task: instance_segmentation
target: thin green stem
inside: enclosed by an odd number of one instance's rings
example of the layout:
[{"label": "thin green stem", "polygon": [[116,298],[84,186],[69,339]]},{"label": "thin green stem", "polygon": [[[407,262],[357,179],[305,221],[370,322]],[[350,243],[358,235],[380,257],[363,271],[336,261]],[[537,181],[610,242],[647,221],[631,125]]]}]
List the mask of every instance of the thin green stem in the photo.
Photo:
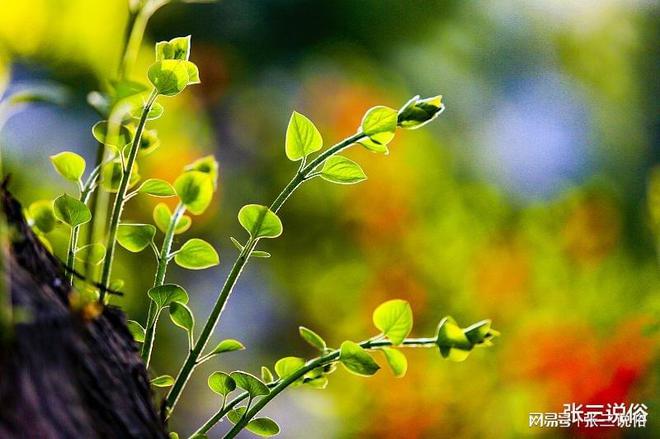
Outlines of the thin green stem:
[{"label": "thin green stem", "polygon": [[[258,243],[258,239],[250,238],[247,242],[234,263],[221,289],[217,299],[197,341],[189,352],[166,398],[167,416],[173,410],[194,369],[199,363],[199,359],[214,330],[225,307],[228,299],[240,275],[252,252]],[[329,148],[296,173],[292,179],[274,200],[270,207],[273,212],[277,212],[296,189],[307,179],[309,175],[329,157],[349,147],[366,136],[362,133],[358,132]]]},{"label": "thin green stem", "polygon": [[154,89],[151,93],[143,110],[132,142],[126,167],[123,171],[122,178],[114,202],[108,233],[106,248],[106,254],[104,259],[100,284],[101,289],[99,300],[103,303],[104,297],[109,283],[114,254],[116,243],[116,235],[124,204],[126,193],[138,152],[142,134],[146,124],[148,114],[158,95],[157,91]]},{"label": "thin green stem", "polygon": [[[72,228],[69,241],[69,245],[66,264],[69,271],[67,275],[69,281],[73,286],[75,259],[75,255],[77,251],[78,240],[81,226],[79,225]],[[87,204],[91,195],[94,191],[100,170],[100,166],[97,166],[90,174],[86,182],[82,185],[79,199],[83,204]]]},{"label": "thin green stem", "polygon": [[[339,360],[340,350],[334,350],[324,355],[316,358],[309,361],[302,367],[295,372],[283,379],[275,386],[271,390],[269,394],[261,398],[251,409],[247,410],[245,414],[223,438],[228,439],[235,437],[249,422],[262,409],[281,392],[313,370]],[[436,338],[412,338],[404,340],[401,346],[412,347],[431,347],[436,346]],[[392,342],[386,339],[375,341],[371,339],[360,343],[360,346],[365,349],[373,349],[383,347],[392,346]]]},{"label": "thin green stem", "polygon": [[[157,265],[157,269],[154,281],[153,287],[162,286],[164,282],[169,261],[170,261],[170,253],[177,224],[185,212],[186,208],[183,204],[179,203],[176,208],[171,218],[158,256]],[[145,339],[142,346],[141,355],[147,368],[149,367],[155,336],[156,327],[159,314],[156,303],[150,300],[147,322],[145,326]]]}]

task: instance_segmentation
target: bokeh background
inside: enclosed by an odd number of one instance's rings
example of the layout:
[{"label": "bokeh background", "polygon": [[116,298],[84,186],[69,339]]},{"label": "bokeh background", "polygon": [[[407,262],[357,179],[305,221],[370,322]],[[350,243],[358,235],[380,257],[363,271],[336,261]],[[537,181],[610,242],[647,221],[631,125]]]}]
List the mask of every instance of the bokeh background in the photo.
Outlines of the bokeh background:
[{"label": "bokeh background", "polygon": [[[408,376],[395,380],[387,369],[367,380],[338,371],[325,391],[298,389],[289,391],[264,411],[282,424],[284,438],[400,438],[561,436],[621,437],[618,430],[541,430],[527,428],[528,412],[561,411],[563,403],[645,402],[650,411],[648,428],[625,432],[628,438],[660,436],[658,341],[660,299],[658,277],[660,174],[658,170],[658,41],[660,26],[658,3],[645,0],[547,0],[455,1],[336,0],[328,3],[298,0],[225,0],[217,4],[175,4],[164,7],[152,18],[132,79],[145,82],[154,42],[192,33],[192,58],[200,67],[202,83],[176,97],[162,99],[166,114],[155,123],[163,145],[140,163],[142,175],[173,180],[187,162],[213,152],[221,164],[220,186],[213,205],[178,242],[195,235],[211,241],[221,254],[221,266],[198,273],[171,267],[167,278],[188,288],[198,323],[203,322],[235,254],[228,236],[244,237],[235,215],[241,205],[251,202],[269,204],[296,169],[283,155],[284,133],[291,110],[298,109],[317,123],[328,145],[354,132],[365,110],[379,103],[399,108],[410,96],[443,94],[447,111],[423,130],[399,132],[388,157],[355,148],[347,155],[362,164],[370,180],[346,188],[318,180],[305,185],[280,212],[286,228],[282,238],[262,244],[274,258],[252,262],[233,295],[214,339],[234,337],[248,345],[247,351],[225,355],[198,368],[171,427],[186,435],[218,408],[219,401],[206,387],[206,377],[211,370],[243,369],[258,374],[259,367],[286,355],[312,356],[313,352],[296,335],[300,323],[324,335],[331,344],[372,335],[371,309],[388,298],[405,298],[414,305],[416,335],[431,335],[441,317],[449,313],[464,325],[489,316],[503,335],[492,349],[476,351],[465,363],[449,363],[432,350],[411,351]],[[115,75],[127,14],[126,1],[27,0],[3,3],[0,18],[0,69],[10,91],[28,86],[57,87],[68,98],[59,105],[35,104],[8,119],[0,133],[4,166],[13,176],[11,187],[25,204],[76,190],[59,180],[47,157],[62,150],[73,150],[93,161],[96,146],[89,129],[99,118],[86,103],[87,94]],[[129,280],[118,303],[135,319],[143,322],[154,265],[149,253],[134,256],[121,250],[115,276]],[[159,328],[153,372],[175,374],[184,356],[186,337],[164,318]],[[130,202],[126,218],[148,222],[156,201],[139,197]],[[66,238],[61,230],[50,237],[59,255]],[[218,437],[226,427],[220,424],[211,435]]]}]

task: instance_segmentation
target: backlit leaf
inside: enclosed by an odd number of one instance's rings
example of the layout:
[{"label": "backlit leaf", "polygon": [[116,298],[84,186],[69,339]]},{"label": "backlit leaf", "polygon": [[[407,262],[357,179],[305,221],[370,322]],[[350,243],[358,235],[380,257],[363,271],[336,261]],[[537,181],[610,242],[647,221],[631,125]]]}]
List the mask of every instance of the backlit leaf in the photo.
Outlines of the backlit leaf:
[{"label": "backlit leaf", "polygon": [[397,111],[388,107],[382,106],[376,106],[367,111],[362,121],[361,126],[362,131],[374,142],[381,145],[386,145],[393,139],[397,125]]},{"label": "backlit leaf", "polygon": [[382,350],[385,355],[387,361],[395,377],[404,377],[407,370],[408,363],[404,353],[396,349],[388,348],[383,348]]},{"label": "backlit leaf", "polygon": [[156,232],[156,228],[152,225],[148,224],[132,224],[124,223],[119,225],[117,232],[117,242],[128,251],[136,253],[141,251],[148,247],[153,241]]},{"label": "backlit leaf", "polygon": [[139,323],[133,320],[127,320],[127,326],[129,331],[133,337],[136,342],[144,342],[145,336],[145,330],[143,326]]},{"label": "backlit leaf", "polygon": [[189,308],[185,305],[177,302],[172,302],[169,306],[169,312],[170,318],[174,324],[184,329],[191,335],[194,327],[194,318],[192,313]]},{"label": "backlit leaf", "polygon": [[380,368],[380,367],[373,359],[370,354],[356,343],[349,341],[342,342],[340,349],[340,362],[345,366],[347,370],[357,375],[366,376],[374,375]]},{"label": "backlit leaf", "polygon": [[74,227],[87,223],[91,220],[91,213],[85,204],[77,199],[72,197],[67,194],[64,194],[55,200],[53,204],[55,217],[69,226]]},{"label": "backlit leaf", "polygon": [[373,314],[373,321],[375,326],[396,345],[400,345],[409,334],[413,325],[413,319],[412,310],[409,303],[403,300],[395,299],[386,302],[378,306]]},{"label": "backlit leaf", "polygon": [[154,178],[145,180],[138,189],[138,192],[158,197],[168,197],[176,195],[174,188],[166,181]]},{"label": "backlit leaf", "polygon": [[150,298],[160,308],[164,307],[176,302],[176,303],[187,304],[189,300],[189,296],[184,288],[176,284],[164,284],[164,285],[153,287],[148,291],[148,295]]},{"label": "backlit leaf", "polygon": [[172,376],[168,375],[162,375],[151,380],[151,384],[155,386],[156,387],[169,387],[173,385],[174,383],[174,379]]},{"label": "backlit leaf", "polygon": [[197,238],[194,238],[187,241],[176,253],[174,259],[177,264],[178,265],[184,268],[197,270],[211,267],[219,264],[219,256],[213,247],[205,241]]},{"label": "backlit leaf", "polygon": [[281,221],[277,215],[265,206],[254,204],[250,204],[241,208],[238,215],[239,222],[248,232],[254,238],[274,238],[280,236],[283,230]]},{"label": "backlit leaf", "polygon": [[305,361],[303,358],[295,357],[286,357],[281,359],[276,362],[274,367],[277,374],[280,378],[284,378],[292,374],[305,365]]},{"label": "backlit leaf", "polygon": [[217,371],[211,374],[208,378],[207,382],[210,389],[214,392],[223,396],[227,395],[236,389],[236,384],[234,380],[227,374],[223,372]]},{"label": "backlit leaf", "polygon": [[35,227],[37,227],[42,233],[49,233],[54,229],[57,220],[55,216],[53,205],[53,201],[49,200],[40,200],[31,203],[28,209],[28,215]]},{"label": "backlit leaf", "polygon": [[184,173],[178,177],[174,183],[175,190],[181,201],[192,214],[199,215],[205,211],[212,199],[214,189],[212,180],[209,174],[199,171],[190,171]]},{"label": "backlit leaf", "polygon": [[230,374],[231,378],[233,378],[236,383],[237,387],[247,391],[251,398],[255,397],[269,394],[271,392],[268,388],[263,382],[253,375],[246,372],[240,371],[235,371]]},{"label": "backlit leaf", "polygon": [[84,158],[77,154],[72,152],[63,152],[49,157],[56,171],[66,179],[75,182],[80,181],[84,173],[86,164]]},{"label": "backlit leaf", "polygon": [[299,332],[302,338],[309,344],[317,349],[322,352],[327,348],[326,343],[323,338],[313,331],[303,326],[299,326]]},{"label": "backlit leaf", "polygon": [[336,155],[327,159],[324,164],[320,176],[324,179],[333,183],[344,184],[353,184],[358,183],[367,179],[366,175],[360,166],[355,162],[343,156]]},{"label": "backlit leaf", "polygon": [[323,142],[320,132],[308,118],[301,114],[294,111],[290,118],[286,133],[285,147],[285,151],[288,158],[293,161],[297,161],[310,154],[321,149]]}]

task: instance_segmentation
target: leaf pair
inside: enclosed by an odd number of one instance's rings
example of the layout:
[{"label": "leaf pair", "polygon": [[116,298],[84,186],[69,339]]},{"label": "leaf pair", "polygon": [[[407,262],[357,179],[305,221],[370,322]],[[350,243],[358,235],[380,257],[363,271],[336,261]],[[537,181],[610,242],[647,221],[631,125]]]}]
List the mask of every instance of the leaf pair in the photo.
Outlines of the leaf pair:
[{"label": "leaf pair", "polygon": [[490,320],[484,320],[476,323],[464,329],[460,328],[456,322],[452,317],[447,316],[441,320],[437,330],[436,342],[443,358],[458,362],[464,361],[469,355],[473,348],[477,346],[491,346],[491,339],[499,335],[498,331],[492,329]]},{"label": "leaf pair", "polygon": [[167,96],[173,96],[179,93],[189,85],[200,83],[198,67],[195,64],[189,61],[190,47],[190,36],[171,39],[169,42],[159,42],[156,46],[156,61],[149,69],[148,74],[148,78],[159,94]]}]

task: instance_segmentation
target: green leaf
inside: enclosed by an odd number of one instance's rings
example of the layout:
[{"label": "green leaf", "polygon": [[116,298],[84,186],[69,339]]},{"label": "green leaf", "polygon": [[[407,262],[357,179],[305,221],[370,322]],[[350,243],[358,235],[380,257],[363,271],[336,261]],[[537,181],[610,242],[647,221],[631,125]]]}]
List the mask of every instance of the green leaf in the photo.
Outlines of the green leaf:
[{"label": "green leaf", "polygon": [[209,355],[213,355],[236,351],[245,349],[245,347],[242,343],[237,340],[233,339],[226,339],[217,344],[216,347],[211,351]]},{"label": "green leaf", "polygon": [[320,150],[323,144],[323,140],[320,133],[313,123],[306,117],[298,112],[294,111],[290,118],[286,133],[285,147],[285,151],[288,158],[293,161],[297,161],[316,151]]},{"label": "green leaf", "polygon": [[397,111],[385,106],[376,106],[367,111],[367,112],[363,118],[361,125],[362,131],[368,136],[371,141],[381,145],[386,145],[393,139],[397,125]]},{"label": "green leaf", "polygon": [[202,172],[208,174],[212,181],[213,182],[214,190],[217,189],[217,183],[219,172],[219,166],[217,161],[213,155],[209,155],[199,159],[188,165],[183,169],[186,171],[197,171]]},{"label": "green leaf", "polygon": [[279,426],[276,422],[269,418],[265,417],[261,417],[257,418],[254,418],[247,424],[245,428],[252,433],[262,437],[268,437],[273,436],[279,434],[280,430]]},{"label": "green leaf", "polygon": [[208,173],[197,171],[184,172],[174,183],[175,190],[181,201],[190,212],[196,215],[202,214],[209,205],[212,199],[214,189],[212,181]]},{"label": "green leaf", "polygon": [[[180,436],[175,432],[170,432],[168,438],[171,439],[180,439]],[[197,435],[195,435],[195,438],[198,439],[202,439]]]},{"label": "green leaf", "polygon": [[320,175],[324,179],[333,183],[344,184],[353,184],[358,183],[367,179],[366,175],[360,166],[355,162],[343,156],[335,155],[328,158],[325,162]]},{"label": "green leaf", "polygon": [[373,314],[373,321],[375,326],[387,336],[394,345],[398,345],[402,343],[405,338],[409,335],[413,325],[413,319],[412,310],[408,302],[400,299],[396,299],[385,302],[377,307]]},{"label": "green leaf", "polygon": [[261,258],[270,258],[271,256],[271,254],[265,251],[253,250],[250,256],[252,257]]},{"label": "green leaf", "polygon": [[67,194],[63,194],[63,195],[54,200],[53,204],[55,217],[69,226],[74,227],[87,223],[91,220],[91,213],[85,204]]},{"label": "green leaf", "polygon": [[169,312],[170,318],[174,324],[184,329],[191,335],[194,327],[194,318],[192,313],[189,308],[185,305],[177,302],[171,302],[169,306]]},{"label": "green leaf", "polygon": [[286,357],[281,359],[276,362],[274,367],[275,371],[280,378],[285,378],[290,375],[294,373],[306,364],[304,358],[294,357]]},{"label": "green leaf", "polygon": [[156,387],[169,387],[173,385],[174,383],[174,379],[172,376],[168,375],[162,375],[151,380],[151,384]]},{"label": "green leaf", "polygon": [[263,382],[253,375],[246,372],[239,371],[235,371],[230,374],[231,378],[233,378],[236,383],[237,387],[238,387],[248,392],[249,396],[252,398],[259,396],[267,395],[271,392]]},{"label": "green leaf", "polygon": [[152,225],[148,224],[130,224],[124,223],[119,225],[117,232],[117,242],[128,251],[136,253],[141,251],[148,247],[153,241],[156,232],[156,228]]},{"label": "green leaf", "polygon": [[[102,178],[101,185],[106,190],[113,193],[118,191],[121,181],[123,173],[122,165],[120,159],[113,161],[102,166]],[[134,163],[130,179],[128,184],[128,188],[132,188],[140,179],[138,163]]]},{"label": "green leaf", "polygon": [[178,37],[174,38],[169,41],[164,41],[156,43],[155,49],[156,51],[156,61],[167,60],[181,60],[188,61],[190,53],[191,36],[189,35],[184,37]]},{"label": "green leaf", "polygon": [[407,369],[408,365],[406,356],[400,351],[395,349],[389,348],[381,348],[389,365],[395,377],[401,377],[405,376]]},{"label": "green leaf", "polygon": [[75,255],[76,259],[82,262],[86,262],[88,261],[93,265],[98,265],[104,260],[106,252],[106,248],[103,244],[97,243],[92,243],[78,248]]},{"label": "green leaf", "polygon": [[345,366],[347,370],[357,375],[364,376],[370,376],[375,374],[380,368],[380,367],[369,354],[369,353],[357,344],[351,341],[344,341],[340,348],[340,354],[339,361]]},{"label": "green leaf", "polygon": [[265,383],[270,383],[274,381],[274,378],[272,373],[268,367],[262,365],[261,370],[261,380]]},{"label": "green leaf", "polygon": [[243,245],[237,240],[233,237],[230,237],[231,242],[233,243],[236,248],[240,251],[243,251]]},{"label": "green leaf", "polygon": [[63,152],[49,157],[56,171],[66,179],[75,182],[79,182],[84,173],[86,165],[84,158],[77,154],[72,152]]},{"label": "green leaf", "polygon": [[368,138],[363,139],[357,142],[370,151],[376,153],[380,153],[385,155],[389,155],[389,150],[387,146],[374,142]]},{"label": "green leaf", "polygon": [[[160,104],[155,101],[147,114],[147,120],[155,120],[160,118],[164,112],[164,107]],[[140,119],[144,110],[144,105],[138,105],[131,109],[131,116],[135,119]]]},{"label": "green leaf", "polygon": [[236,389],[236,382],[227,374],[223,372],[217,371],[211,374],[208,378],[208,387],[214,392],[225,397],[234,390]]},{"label": "green leaf", "polygon": [[304,381],[304,384],[315,389],[317,389],[321,390],[326,388],[328,384],[329,380],[326,376],[320,376],[315,378],[307,380]]},{"label": "green leaf", "polygon": [[274,238],[280,236],[283,230],[281,221],[277,215],[265,206],[255,204],[251,204],[242,207],[238,215],[239,223],[246,229],[252,238]]},{"label": "green leaf", "polygon": [[132,142],[133,138],[133,132],[124,125],[119,125],[117,128],[117,132],[108,134],[108,126],[107,121],[99,121],[92,128],[92,133],[95,139],[100,143],[113,148],[119,151]]},{"label": "green leaf", "polygon": [[205,241],[197,238],[193,238],[184,243],[182,247],[176,252],[174,259],[177,264],[178,265],[184,268],[196,270],[208,268],[219,264],[219,256],[213,247]]},{"label": "green leaf", "polygon": [[[156,225],[164,234],[167,231],[172,215],[171,211],[165,203],[160,203],[155,206],[153,213],[153,218]],[[185,232],[190,228],[192,221],[189,216],[183,215],[185,216],[180,217],[175,228],[175,234],[179,234]]]},{"label": "green leaf", "polygon": [[129,331],[133,337],[135,341],[140,343],[144,342],[145,336],[145,330],[139,322],[132,320],[127,320],[127,327]]},{"label": "green leaf", "polygon": [[174,188],[167,182],[160,179],[152,178],[144,181],[138,189],[138,192],[141,193],[146,194],[157,197],[168,197],[176,195]]},{"label": "green leaf", "polygon": [[167,60],[158,61],[151,66],[148,71],[148,78],[159,94],[166,96],[173,96],[181,92],[187,85],[199,83],[199,76],[197,68],[192,62],[181,60],[165,59]]},{"label": "green leaf", "polygon": [[160,140],[157,134],[157,130],[151,130],[145,129],[142,133],[140,140],[139,148],[138,153],[139,151],[140,156],[145,156],[151,153],[157,149],[160,145]]},{"label": "green leaf", "polygon": [[149,290],[148,293],[149,298],[160,308],[167,306],[173,303],[187,304],[189,300],[188,294],[184,288],[176,284],[165,284],[163,285],[154,287]]},{"label": "green leaf", "polygon": [[430,122],[442,113],[444,106],[441,95],[424,99],[420,99],[419,95],[409,100],[400,110],[398,114],[398,125],[403,128],[408,129],[417,129],[425,125]]},{"label": "green leaf", "polygon": [[231,423],[236,424],[236,423],[241,422],[240,421],[244,415],[247,409],[243,406],[244,407],[239,407],[227,413],[227,418]]},{"label": "green leaf", "polygon": [[41,200],[31,203],[28,209],[28,214],[34,226],[44,233],[49,233],[54,229],[57,220],[55,216],[53,205],[53,201],[49,200]]},{"label": "green leaf", "polygon": [[459,327],[454,319],[448,316],[443,319],[438,326],[436,342],[443,358],[458,362],[464,361],[468,356],[473,346],[472,344],[461,328]]},{"label": "green leaf", "polygon": [[322,352],[326,350],[327,346],[323,338],[313,331],[303,326],[300,326],[299,329],[300,336],[309,344],[317,349]]},{"label": "green leaf", "polygon": [[491,328],[492,323],[491,320],[483,320],[476,323],[463,330],[464,334],[473,345],[485,344],[488,340],[499,333]]}]

